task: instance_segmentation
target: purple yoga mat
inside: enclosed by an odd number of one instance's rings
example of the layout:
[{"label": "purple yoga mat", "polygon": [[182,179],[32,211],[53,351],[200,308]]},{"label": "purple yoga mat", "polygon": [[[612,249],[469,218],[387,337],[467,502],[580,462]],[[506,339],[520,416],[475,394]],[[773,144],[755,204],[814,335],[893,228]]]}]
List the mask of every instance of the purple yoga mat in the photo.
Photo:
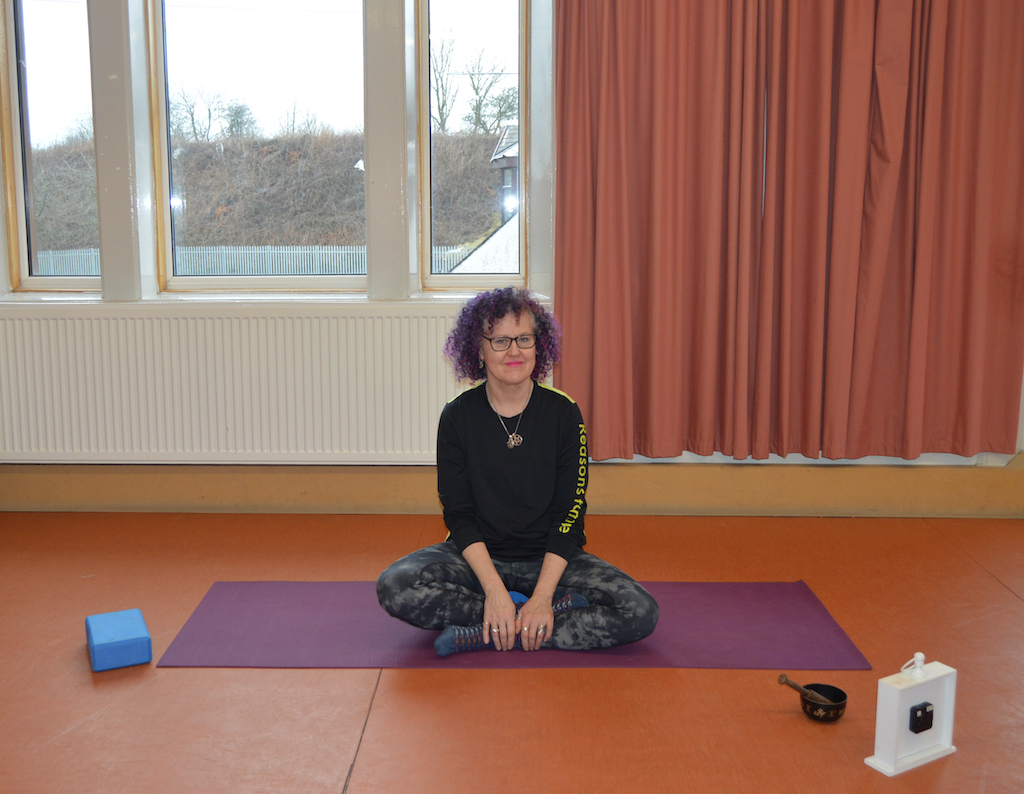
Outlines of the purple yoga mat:
[{"label": "purple yoga mat", "polygon": [[711,583],[643,582],[659,604],[660,617],[656,632],[641,642],[607,650],[574,652],[548,649],[533,653],[484,651],[437,657],[432,644],[438,632],[417,629],[387,615],[377,602],[374,582],[264,582],[216,582],[159,661],[159,667],[345,668],[547,668],[562,667],[703,668],[817,670],[871,669],[870,665],[804,582]]}]

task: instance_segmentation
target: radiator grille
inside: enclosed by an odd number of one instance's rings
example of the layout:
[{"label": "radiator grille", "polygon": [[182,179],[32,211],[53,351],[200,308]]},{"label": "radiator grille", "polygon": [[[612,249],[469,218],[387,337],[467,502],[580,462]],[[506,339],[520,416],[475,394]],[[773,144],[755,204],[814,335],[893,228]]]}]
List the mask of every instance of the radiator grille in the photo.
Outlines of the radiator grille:
[{"label": "radiator grille", "polygon": [[458,306],[445,303],[424,308],[413,303],[270,310],[240,308],[230,312],[159,306],[143,314],[104,307],[66,311],[59,317],[39,309],[14,312],[0,320],[0,455],[5,462],[433,463],[439,410],[459,389],[440,352]]}]

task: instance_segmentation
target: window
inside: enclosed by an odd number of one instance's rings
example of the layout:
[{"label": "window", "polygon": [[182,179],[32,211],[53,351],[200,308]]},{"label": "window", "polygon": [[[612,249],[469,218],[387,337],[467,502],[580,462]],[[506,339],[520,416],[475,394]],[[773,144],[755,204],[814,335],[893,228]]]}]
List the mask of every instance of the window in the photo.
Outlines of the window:
[{"label": "window", "polygon": [[[22,133],[22,179],[24,183],[26,254],[21,280],[32,278],[60,286],[68,286],[67,277],[99,277],[99,237],[96,192],[95,152],[92,121],[88,25],[85,0],[21,0],[14,9],[21,24],[17,25],[18,80]],[[94,279],[90,282],[77,281],[76,286],[92,286]]]},{"label": "window", "polygon": [[519,118],[520,2],[513,0],[480,3],[473,0],[429,0],[430,191],[431,274],[520,274],[520,241],[518,217]]},{"label": "window", "polygon": [[177,277],[343,276],[366,275],[365,204],[363,154],[363,12],[361,0],[307,0],[297,5],[286,0],[250,0],[203,5],[187,0],[164,0],[166,81],[172,194],[173,275]]}]

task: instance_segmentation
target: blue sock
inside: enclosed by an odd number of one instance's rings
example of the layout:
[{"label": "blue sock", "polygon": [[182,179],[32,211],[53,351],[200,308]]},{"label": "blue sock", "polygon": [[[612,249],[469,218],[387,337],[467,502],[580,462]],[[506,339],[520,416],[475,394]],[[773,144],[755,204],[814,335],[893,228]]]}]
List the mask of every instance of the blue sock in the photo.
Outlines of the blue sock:
[{"label": "blue sock", "polygon": [[[570,593],[552,603],[553,609],[555,616],[571,609],[589,606],[589,602],[584,596],[575,593]],[[517,609],[528,601],[528,597],[517,591],[508,591]]]},{"label": "blue sock", "polygon": [[570,610],[589,606],[589,601],[582,595],[575,593],[569,593],[553,603],[553,609],[555,616]]},{"label": "blue sock", "polygon": [[[484,633],[482,624],[474,626],[450,626],[444,629],[436,639],[434,645],[436,651],[439,656],[446,656],[454,653],[468,651],[478,651],[490,647],[497,649],[493,641],[484,644]],[[521,641],[518,634],[514,641],[513,649],[521,649]]]}]

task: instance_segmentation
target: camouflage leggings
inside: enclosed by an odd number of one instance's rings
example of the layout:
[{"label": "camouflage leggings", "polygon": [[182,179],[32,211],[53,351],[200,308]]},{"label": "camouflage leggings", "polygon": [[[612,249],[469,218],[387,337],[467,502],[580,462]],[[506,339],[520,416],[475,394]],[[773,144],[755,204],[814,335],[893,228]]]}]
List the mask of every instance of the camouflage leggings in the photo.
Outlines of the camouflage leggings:
[{"label": "camouflage leggings", "polygon": [[[658,605],[648,592],[625,573],[594,556],[580,550],[569,562],[555,593],[555,600],[571,592],[583,595],[591,606],[565,612],[555,617],[553,636],[548,646],[563,649],[581,650],[610,647],[640,640],[654,631],[658,618]],[[381,604],[388,613],[415,626],[439,630],[451,625],[469,626],[482,623],[485,597],[476,575],[451,540],[410,553],[387,568],[377,580],[377,593]],[[543,560],[522,562],[492,561],[507,590],[531,595],[538,579]]]}]

